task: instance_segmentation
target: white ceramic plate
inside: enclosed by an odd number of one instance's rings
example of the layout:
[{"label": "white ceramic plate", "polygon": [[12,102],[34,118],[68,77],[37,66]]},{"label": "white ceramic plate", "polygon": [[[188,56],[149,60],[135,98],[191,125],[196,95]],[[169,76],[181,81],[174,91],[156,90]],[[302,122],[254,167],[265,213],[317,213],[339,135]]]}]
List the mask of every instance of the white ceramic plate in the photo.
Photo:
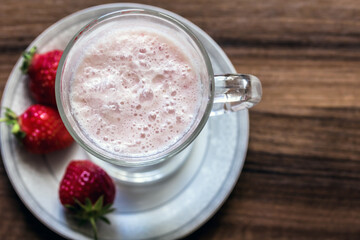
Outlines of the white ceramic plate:
[{"label": "white ceramic plate", "polygon": [[[189,159],[176,174],[162,182],[145,186],[128,186],[117,182],[117,193],[114,206],[117,210],[109,216],[112,225],[99,224],[99,239],[173,239],[183,237],[193,232],[208,220],[219,208],[231,192],[240,174],[245,158],[247,147],[249,130],[248,111],[244,110],[236,114],[230,114],[210,118],[206,126],[195,142]],[[1,128],[1,146],[4,165],[12,184],[20,198],[31,212],[44,224],[55,232],[64,237],[72,239],[89,239],[93,236],[89,226],[79,226],[70,218],[66,214],[58,199],[58,186],[69,160],[90,158],[76,143],[66,150],[46,155],[34,155],[26,152],[11,134],[8,128],[2,123]],[[77,12],[61,20],[50,27],[39,36],[29,47],[36,45],[42,53],[55,48],[64,49],[71,37],[84,25],[92,19],[110,11],[122,8],[143,8],[152,9],[164,12],[176,18],[186,24],[195,32],[206,48],[212,61],[215,74],[235,72],[234,68],[220,47],[203,31],[187,20],[171,12],[151,6],[136,4],[120,3],[103,5],[90,8]],[[27,89],[26,78],[19,70],[22,60],[19,59],[10,76],[3,94],[2,107],[9,107],[18,113],[23,112],[32,102]]]}]

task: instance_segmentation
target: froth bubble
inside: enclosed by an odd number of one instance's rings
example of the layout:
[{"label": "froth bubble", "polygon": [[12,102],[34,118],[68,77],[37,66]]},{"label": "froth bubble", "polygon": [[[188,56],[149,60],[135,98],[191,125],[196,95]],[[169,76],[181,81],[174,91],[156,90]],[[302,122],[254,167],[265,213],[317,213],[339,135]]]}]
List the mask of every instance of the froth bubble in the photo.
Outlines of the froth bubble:
[{"label": "froth bubble", "polygon": [[162,83],[163,82],[165,78],[164,75],[160,74],[157,74],[152,80],[153,83]]},{"label": "froth bubble", "polygon": [[156,113],[154,112],[150,112],[148,116],[148,119],[151,121],[155,121],[156,119]]},{"label": "froth bubble", "polygon": [[127,71],[122,74],[122,84],[124,88],[129,88],[135,85],[140,82],[139,76],[134,72],[128,71]]},{"label": "froth bubble", "polygon": [[173,107],[169,106],[165,108],[165,112],[169,114],[174,114],[175,113],[175,109]]},{"label": "froth bubble", "polygon": [[182,123],[183,121],[182,117],[178,116],[176,118],[176,123]]},{"label": "froth bubble", "polygon": [[149,101],[151,101],[153,99],[154,95],[152,90],[150,89],[144,89],[140,94],[139,100],[142,102]]}]

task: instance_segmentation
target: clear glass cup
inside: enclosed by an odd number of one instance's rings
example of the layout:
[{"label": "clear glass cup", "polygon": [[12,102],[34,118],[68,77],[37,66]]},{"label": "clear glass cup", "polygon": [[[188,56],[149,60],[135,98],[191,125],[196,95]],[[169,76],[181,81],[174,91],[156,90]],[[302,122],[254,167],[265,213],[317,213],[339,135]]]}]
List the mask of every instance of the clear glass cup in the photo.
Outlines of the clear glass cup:
[{"label": "clear glass cup", "polygon": [[[204,127],[209,117],[237,111],[254,106],[261,100],[262,90],[260,80],[254,76],[245,74],[227,74],[214,76],[212,66],[208,55],[203,45],[191,30],[186,26],[172,17],[156,11],[141,9],[126,9],[106,14],[92,21],[78,32],[69,43],[65,49],[58,68],[56,79],[56,100],[60,115],[66,127],[75,140],[90,154],[92,160],[103,166],[111,175],[122,182],[131,183],[148,183],[162,179],[179,169],[186,159],[191,149],[191,144]],[[129,20],[138,18],[152,22],[172,31],[183,45],[188,48],[192,58],[196,59],[196,70],[202,84],[201,103],[193,124],[176,143],[161,151],[150,155],[129,155],[107,151],[93,143],[80,127],[72,113],[69,95],[74,71],[79,62],[79,55],[82,50],[82,39],[91,35],[93,31],[111,22]]]}]

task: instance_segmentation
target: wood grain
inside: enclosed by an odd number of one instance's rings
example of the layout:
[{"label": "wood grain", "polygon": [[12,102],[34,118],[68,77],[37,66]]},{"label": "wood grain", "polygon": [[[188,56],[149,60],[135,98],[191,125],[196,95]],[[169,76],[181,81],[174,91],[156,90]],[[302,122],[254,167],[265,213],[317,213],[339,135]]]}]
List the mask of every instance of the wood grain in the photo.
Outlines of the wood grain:
[{"label": "wood grain", "polygon": [[[360,4],[357,0],[299,1],[271,0],[265,1],[225,0],[181,0],[175,1],[158,0],[139,2],[161,7],[177,13],[198,25],[217,41],[228,55],[238,72],[255,74],[263,81],[263,101],[250,111],[250,141],[245,166],[238,182],[228,200],[212,219],[186,239],[359,239],[360,233]],[[0,83],[1,95],[11,70],[21,53],[36,36],[56,21],[78,10],[103,3],[108,1],[73,1],[67,0],[55,1],[43,0],[25,1],[2,0],[0,6]],[[0,239],[62,239],[37,221],[21,202],[13,190],[1,164],[0,169]]]}]

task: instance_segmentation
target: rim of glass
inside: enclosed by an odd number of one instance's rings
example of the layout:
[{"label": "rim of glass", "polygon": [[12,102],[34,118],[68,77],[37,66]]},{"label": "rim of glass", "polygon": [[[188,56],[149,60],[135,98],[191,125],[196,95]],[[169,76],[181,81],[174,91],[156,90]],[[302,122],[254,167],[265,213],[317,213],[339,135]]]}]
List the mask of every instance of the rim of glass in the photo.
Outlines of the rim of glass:
[{"label": "rim of glass", "polygon": [[[153,165],[164,161],[176,155],[192,143],[199,134],[205,125],[210,115],[213,103],[214,95],[214,75],[211,62],[206,50],[195,34],[183,23],[171,16],[161,12],[139,8],[123,8],[125,9],[110,12],[92,20],[78,31],[69,42],[64,50],[58,66],[56,77],[55,88],[56,101],[59,113],[64,124],[67,129],[76,142],[89,153],[98,158],[118,166],[129,167],[141,167]],[[82,139],[76,132],[71,125],[63,108],[63,103],[60,92],[61,92],[61,77],[68,53],[82,34],[92,29],[92,27],[101,22],[114,17],[125,14],[154,16],[168,21],[185,32],[197,46],[201,53],[207,69],[210,94],[204,113],[196,128],[186,140],[177,147],[167,153],[161,152],[157,154],[146,156],[118,156],[118,158],[110,157],[98,151],[94,148],[85,143]]]}]

